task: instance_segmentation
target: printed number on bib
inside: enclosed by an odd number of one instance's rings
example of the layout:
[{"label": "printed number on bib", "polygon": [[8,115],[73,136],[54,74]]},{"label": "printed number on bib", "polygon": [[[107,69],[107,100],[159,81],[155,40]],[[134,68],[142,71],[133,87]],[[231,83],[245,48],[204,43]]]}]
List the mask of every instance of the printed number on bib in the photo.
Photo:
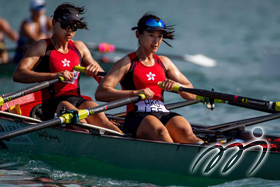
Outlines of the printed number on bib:
[{"label": "printed number on bib", "polygon": [[141,101],[137,103],[136,104],[138,108],[137,112],[169,112],[169,110],[167,110],[163,102],[156,100],[144,100],[142,101]]}]

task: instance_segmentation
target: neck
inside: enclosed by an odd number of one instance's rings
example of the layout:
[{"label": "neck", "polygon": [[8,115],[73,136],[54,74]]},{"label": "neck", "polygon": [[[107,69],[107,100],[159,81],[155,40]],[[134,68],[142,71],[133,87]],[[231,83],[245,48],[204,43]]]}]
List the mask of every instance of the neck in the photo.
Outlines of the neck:
[{"label": "neck", "polygon": [[53,45],[56,50],[63,51],[68,50],[68,42],[63,41],[58,38],[54,33],[50,39]]},{"label": "neck", "polygon": [[144,50],[140,48],[137,48],[139,49],[135,52],[140,61],[145,63],[146,65],[146,63],[149,64],[151,63],[152,65],[154,62],[153,53],[147,52]]}]

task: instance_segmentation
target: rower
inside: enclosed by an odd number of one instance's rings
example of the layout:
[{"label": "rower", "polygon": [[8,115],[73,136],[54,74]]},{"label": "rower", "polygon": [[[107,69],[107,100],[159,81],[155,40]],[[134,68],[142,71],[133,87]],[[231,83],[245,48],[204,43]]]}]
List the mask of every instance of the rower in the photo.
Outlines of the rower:
[{"label": "rower", "polygon": [[[162,41],[169,45],[164,39],[173,39],[173,35],[174,31],[172,27],[168,26],[157,16],[150,14],[145,14],[139,21],[137,27],[133,27],[132,30],[136,30],[135,34],[138,40],[139,47],[136,51],[127,55],[115,63],[107,75],[100,84],[96,92],[96,100],[107,102],[127,97],[135,96],[141,93],[146,95],[147,99],[127,106],[127,115],[124,123],[123,130],[126,133],[130,133],[133,137],[158,141],[182,143],[203,143],[203,141],[195,136],[189,123],[186,119],[179,114],[168,110],[165,106],[163,98],[163,94],[164,90],[171,91],[175,85],[182,85],[187,88],[194,88],[191,83],[179,70],[170,59],[164,56],[158,56],[154,54],[158,49]],[[183,92],[179,92],[182,97],[187,100],[195,100],[195,95]],[[120,81],[123,90],[118,90],[114,88]],[[158,87],[158,82],[162,82],[162,88]]]},{"label": "rower", "polygon": [[[24,83],[33,83],[56,79],[59,77],[64,77],[64,82],[58,82],[46,89],[42,89],[42,116],[43,120],[48,120],[54,118],[54,113],[60,114],[61,109],[65,107],[68,110],[89,109],[98,105],[90,99],[82,97],[80,92],[79,81],[80,72],[74,71],[74,66],[85,66],[86,68],[85,72],[88,77],[93,77],[98,81],[100,81],[102,77],[97,76],[98,72],[105,72],[94,59],[93,59],[89,50],[83,42],[72,40],[78,29],[87,29],[87,24],[82,20],[85,18],[80,16],[85,13],[84,7],[77,7],[68,3],[64,3],[59,5],[54,12],[52,23],[53,35],[49,38],[40,40],[32,44],[29,48],[26,54],[19,64],[13,76],[14,81]],[[97,113],[99,114],[89,116],[85,119],[81,120],[81,122],[95,125],[111,129],[116,131],[120,131],[120,129],[111,123],[108,120],[104,113]]]}]

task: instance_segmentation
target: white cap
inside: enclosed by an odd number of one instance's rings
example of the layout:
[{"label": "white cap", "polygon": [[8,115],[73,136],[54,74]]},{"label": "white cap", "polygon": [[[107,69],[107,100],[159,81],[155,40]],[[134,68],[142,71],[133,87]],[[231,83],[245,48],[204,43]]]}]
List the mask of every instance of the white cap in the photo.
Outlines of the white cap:
[{"label": "white cap", "polygon": [[45,0],[31,0],[30,3],[30,8],[34,9],[39,6],[45,5]]}]

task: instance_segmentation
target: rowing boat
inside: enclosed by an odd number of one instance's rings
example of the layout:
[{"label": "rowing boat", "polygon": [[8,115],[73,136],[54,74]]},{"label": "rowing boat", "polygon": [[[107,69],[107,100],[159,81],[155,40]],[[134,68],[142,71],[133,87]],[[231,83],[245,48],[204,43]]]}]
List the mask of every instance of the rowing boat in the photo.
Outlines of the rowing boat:
[{"label": "rowing boat", "polygon": [[[0,147],[2,152],[18,153],[30,153],[38,155],[61,155],[69,157],[80,158],[86,157],[88,161],[93,161],[98,160],[111,165],[129,169],[178,174],[184,176],[191,176],[230,179],[228,180],[250,177],[258,177],[268,179],[279,179],[280,169],[279,152],[271,150],[267,153],[266,157],[258,167],[252,174],[248,174],[259,158],[261,152],[260,148],[255,148],[245,151],[238,163],[227,173],[222,173],[223,167],[236,150],[227,150],[217,167],[208,173],[205,173],[204,170],[210,160],[208,156],[193,170],[192,169],[200,154],[208,149],[208,145],[202,145],[184,144],[157,142],[135,139],[130,137],[126,137],[109,134],[96,130],[89,133],[75,131],[68,129],[63,129],[60,127],[55,127],[42,130],[10,139],[10,140],[1,142]],[[11,130],[34,124],[34,123],[18,121],[16,117],[10,118],[1,113],[0,124],[2,133],[11,131]],[[240,131],[236,130],[224,135],[226,135],[249,142],[255,141],[250,132]],[[84,167],[82,172],[90,174],[96,174],[91,172],[91,168]],[[266,136],[265,139],[277,140],[279,138],[272,136]]]},{"label": "rowing boat", "polygon": [[[171,143],[160,142],[136,139],[129,136],[113,133],[108,130],[87,124],[80,124],[80,126],[90,129],[90,132],[83,132],[58,126],[43,129],[9,139],[0,142],[0,151],[5,152],[19,154],[46,155],[50,158],[55,155],[59,155],[79,159],[86,159],[89,164],[99,162],[128,170],[132,172],[136,170],[145,171],[174,175],[178,175],[183,179],[190,176],[216,179],[231,180],[252,177],[279,180],[280,170],[279,149],[280,151],[279,137],[266,135],[260,136],[263,134],[244,131],[244,126],[251,121],[257,124],[260,117],[212,126],[207,126],[195,124],[191,124],[193,129],[197,136],[205,140],[209,141],[209,144],[200,145]],[[36,92],[6,103],[2,107],[0,115],[0,134],[8,133],[29,126],[34,126],[41,121],[30,116],[32,110],[40,104],[40,94]],[[16,103],[21,103],[22,109],[26,111],[23,115],[7,112],[8,107]],[[95,174],[96,170],[86,166],[78,167],[81,173]],[[107,114],[108,118],[121,125],[125,118],[117,117]],[[226,131],[222,130],[237,124],[240,126]],[[180,180],[179,185],[186,185],[187,182]],[[279,117],[279,113],[268,115],[269,116]],[[173,180],[171,184],[176,184]]]}]

